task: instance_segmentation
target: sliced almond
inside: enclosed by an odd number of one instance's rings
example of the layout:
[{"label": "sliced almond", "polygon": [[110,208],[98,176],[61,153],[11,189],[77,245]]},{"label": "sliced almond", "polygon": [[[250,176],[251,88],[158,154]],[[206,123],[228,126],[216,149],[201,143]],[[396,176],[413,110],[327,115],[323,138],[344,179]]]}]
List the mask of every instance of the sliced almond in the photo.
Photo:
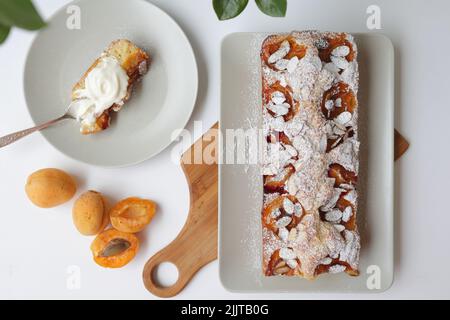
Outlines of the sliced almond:
[{"label": "sliced almond", "polygon": [[331,258],[327,257],[323,258],[320,262],[320,264],[324,265],[328,265],[332,263],[333,260]]},{"label": "sliced almond", "polygon": [[277,268],[273,271],[274,275],[281,275],[285,274],[290,271],[290,269],[286,264],[282,267]]},{"label": "sliced almond", "polygon": [[350,52],[350,48],[348,46],[342,45],[344,46],[339,46],[333,49],[331,53],[333,56],[340,57],[346,57]]},{"label": "sliced almond", "polygon": [[332,134],[327,137],[331,140],[333,140],[337,139],[341,136],[335,134]]},{"label": "sliced almond", "polygon": [[325,214],[325,219],[329,222],[335,222],[339,221],[342,217],[343,213],[338,209],[333,209]]},{"label": "sliced almond", "polygon": [[344,125],[351,121],[352,117],[352,114],[350,112],[346,111],[341,113],[334,119],[334,120],[337,124]]},{"label": "sliced almond", "polygon": [[[340,184],[340,187],[344,189],[349,190],[353,189],[353,186],[350,184],[349,184],[344,183]],[[352,200],[351,202],[353,202]]]},{"label": "sliced almond", "polygon": [[284,103],[286,101],[286,97],[285,96],[282,92],[278,91],[276,91],[271,94],[271,101],[276,105],[278,105]]},{"label": "sliced almond", "polygon": [[282,217],[282,218],[276,221],[276,226],[279,228],[285,227],[289,225],[291,223],[292,219],[291,217],[285,216],[287,217]]},{"label": "sliced almond", "polygon": [[297,67],[299,63],[299,58],[296,56],[294,56],[294,57],[290,59],[286,67],[287,71],[290,73],[292,73]]},{"label": "sliced almond", "polygon": [[288,41],[286,40],[284,40],[281,44],[279,49],[275,52],[268,58],[268,62],[271,64],[275,63],[279,60],[283,58],[289,53],[290,49],[290,45]]},{"label": "sliced almond", "polygon": [[359,237],[355,232],[347,230],[346,229],[344,233],[345,243],[346,241],[345,248],[340,253],[340,260],[346,262],[347,262],[351,265],[355,264],[357,259],[360,246],[359,241]]},{"label": "sliced almond", "polygon": [[353,207],[347,206],[343,212],[342,219],[342,221],[347,222],[349,221],[351,216],[352,216],[353,212],[352,213],[352,208]]},{"label": "sliced almond", "polygon": [[335,148],[343,139],[341,136],[340,138],[339,138],[331,145],[331,149]]},{"label": "sliced almond", "polygon": [[322,135],[320,142],[319,149],[320,147],[320,152],[326,152],[328,143],[328,138],[326,134]]},{"label": "sliced almond", "polygon": [[334,265],[329,268],[329,273],[334,274],[340,273],[345,271],[346,269],[346,267],[342,265]]},{"label": "sliced almond", "polygon": [[275,66],[276,69],[282,71],[287,69],[289,64],[289,60],[285,59],[281,59],[277,61],[274,66]]},{"label": "sliced almond", "polygon": [[281,132],[285,130],[285,122],[283,117],[281,116],[274,118],[271,124],[272,129],[278,132]]},{"label": "sliced almond", "polygon": [[279,252],[279,256],[284,260],[292,260],[297,258],[295,253],[292,249],[288,248],[281,248]]},{"label": "sliced almond", "polygon": [[340,130],[345,131],[347,130],[346,126],[334,121],[333,124],[334,122],[334,126],[339,128]]},{"label": "sliced almond", "polygon": [[325,103],[325,108],[328,110],[332,110],[334,106],[334,104],[333,100],[327,100]]},{"label": "sliced almond", "polygon": [[289,237],[289,232],[284,226],[283,228],[279,228],[278,235],[280,239],[284,242],[287,242]]},{"label": "sliced almond", "polygon": [[274,105],[270,105],[267,107],[270,111],[274,112],[277,116],[281,116],[286,115],[289,111],[290,104],[284,103],[282,104]]},{"label": "sliced almond", "polygon": [[294,212],[295,216],[300,217],[303,213],[303,209],[300,203],[296,203],[294,208]]},{"label": "sliced almond", "polygon": [[286,261],[287,264],[291,269],[295,269],[298,265],[298,264],[297,260],[293,259]]},{"label": "sliced almond", "polygon": [[349,62],[343,57],[332,56],[334,55],[331,56],[331,61],[340,69],[347,69],[349,65]]},{"label": "sliced almond", "polygon": [[278,209],[275,210],[271,212],[271,217],[276,219],[277,218],[281,215],[281,211]]},{"label": "sliced almond", "polygon": [[290,215],[292,215],[294,212],[294,205],[292,201],[287,198],[284,198],[283,203],[283,207],[286,213]]},{"label": "sliced almond", "polygon": [[334,126],[333,131],[334,134],[338,136],[344,135],[347,131],[344,129],[343,131],[342,126]]},{"label": "sliced almond", "polygon": [[[351,190],[349,193],[344,196],[344,199],[354,204],[356,202],[357,198],[357,194],[355,190]],[[352,186],[350,185],[349,185],[350,187]]]},{"label": "sliced almond", "polygon": [[320,208],[323,212],[329,211],[336,206],[337,201],[338,201],[340,196],[342,192],[342,190],[337,188],[333,188],[333,193],[326,204]]},{"label": "sliced almond", "polygon": [[294,157],[298,155],[298,153],[296,149],[290,145],[285,145],[285,149],[289,154],[292,157]]},{"label": "sliced almond", "polygon": [[289,241],[295,241],[297,237],[297,230],[296,228],[292,228],[289,233],[288,238]]},{"label": "sliced almond", "polygon": [[328,63],[324,65],[324,69],[332,73],[333,74],[337,74],[341,71],[340,70],[334,63],[330,62],[331,63]]},{"label": "sliced almond", "polygon": [[333,134],[333,129],[334,127],[332,123],[333,122],[327,121],[324,127],[325,132],[329,135]]}]

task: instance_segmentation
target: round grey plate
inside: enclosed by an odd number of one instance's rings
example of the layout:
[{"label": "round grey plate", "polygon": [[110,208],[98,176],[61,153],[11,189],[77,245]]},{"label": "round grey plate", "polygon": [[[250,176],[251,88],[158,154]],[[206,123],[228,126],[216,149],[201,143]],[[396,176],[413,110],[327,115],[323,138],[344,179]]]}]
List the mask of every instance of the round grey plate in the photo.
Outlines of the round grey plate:
[{"label": "round grey plate", "polygon": [[[34,122],[40,123],[62,115],[70,102],[70,94],[73,86],[92,63],[112,41],[121,38],[129,39],[148,52],[152,59],[149,72],[136,86],[132,98],[118,114],[114,114],[110,128],[98,134],[87,136],[80,135],[78,122],[70,120],[41,132],[49,143],[69,157],[94,165],[111,167],[135,164],[145,160],[159,153],[173,141],[172,133],[178,129],[184,128],[192,113],[197,95],[198,81],[197,65],[191,45],[183,32],[171,17],[155,6],[143,0],[98,0],[94,1],[82,0],[69,4],[56,13],[48,22],[48,26],[37,35],[30,49],[25,68],[24,81],[25,95],[29,111]],[[80,23],[78,29],[77,22],[78,14]]]}]

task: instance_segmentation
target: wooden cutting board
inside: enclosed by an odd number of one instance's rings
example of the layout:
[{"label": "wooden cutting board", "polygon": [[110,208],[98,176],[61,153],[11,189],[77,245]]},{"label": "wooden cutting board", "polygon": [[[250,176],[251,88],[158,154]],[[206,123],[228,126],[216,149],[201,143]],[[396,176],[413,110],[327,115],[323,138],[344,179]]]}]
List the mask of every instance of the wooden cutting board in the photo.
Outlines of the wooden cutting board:
[{"label": "wooden cutting board", "polygon": [[[206,141],[210,138],[209,131],[183,154],[181,160],[181,166],[186,176],[190,192],[190,207],[187,221],[177,238],[166,247],[149,259],[144,268],[143,275],[144,284],[149,291],[159,297],[171,297],[179,293],[187,284],[199,269],[217,258],[218,236],[218,177],[217,154],[213,164],[194,164],[194,155],[202,154],[205,149],[212,143],[216,143],[216,140]],[[177,281],[172,287],[162,287],[155,280],[155,273],[157,266],[164,262],[171,262],[177,267],[179,276]],[[218,122],[211,128],[218,129]]]},{"label": "wooden cutting board", "polygon": [[[143,279],[145,287],[154,295],[165,298],[174,296],[181,292],[197,272],[205,265],[217,259],[218,237],[218,170],[217,161],[212,164],[194,164],[194,154],[203,154],[203,150],[209,150],[213,147],[212,143],[216,143],[217,136],[210,130],[183,154],[181,164],[188,182],[190,193],[190,207],[187,221],[180,233],[175,240],[148,260],[143,271]],[[162,262],[171,262],[178,268],[179,276],[177,282],[169,287],[160,286],[156,280],[156,269]],[[409,147],[409,143],[395,130],[395,160],[401,157]],[[210,129],[219,129],[217,123]],[[217,160],[217,153],[213,158]]]}]

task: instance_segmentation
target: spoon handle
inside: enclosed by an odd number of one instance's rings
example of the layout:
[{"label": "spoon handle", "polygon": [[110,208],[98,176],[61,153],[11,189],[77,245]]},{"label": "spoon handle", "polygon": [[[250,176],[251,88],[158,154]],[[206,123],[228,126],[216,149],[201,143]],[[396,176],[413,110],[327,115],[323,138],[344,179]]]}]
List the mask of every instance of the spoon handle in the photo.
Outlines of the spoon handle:
[{"label": "spoon handle", "polygon": [[28,135],[37,131],[39,131],[57,123],[64,119],[65,119],[69,118],[65,115],[58,118],[34,127],[20,131],[1,137],[0,138],[0,148],[2,148],[8,145],[13,143],[18,140],[23,138]]}]

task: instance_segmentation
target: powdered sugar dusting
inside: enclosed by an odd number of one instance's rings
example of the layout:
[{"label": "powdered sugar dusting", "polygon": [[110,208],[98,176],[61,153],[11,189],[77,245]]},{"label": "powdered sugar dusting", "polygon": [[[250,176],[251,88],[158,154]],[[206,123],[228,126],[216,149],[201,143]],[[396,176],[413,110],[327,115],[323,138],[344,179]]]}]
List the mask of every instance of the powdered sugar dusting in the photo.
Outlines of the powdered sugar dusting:
[{"label": "powdered sugar dusting", "polygon": [[[325,94],[335,86],[349,88],[356,95],[358,88],[358,66],[356,60],[356,45],[350,35],[346,35],[343,44],[331,49],[328,58],[320,54],[330,45],[327,39],[340,38],[343,34],[308,31],[267,37],[262,46],[282,44],[267,60],[262,61],[262,72],[264,92],[281,85],[291,96],[291,100],[275,91],[269,100],[263,101],[263,110],[258,112],[263,115],[263,132],[267,137],[275,132],[281,132],[287,137],[279,141],[264,140],[264,156],[262,166],[264,175],[278,176],[288,164],[296,169],[282,187],[284,192],[296,198],[307,214],[293,227],[287,238],[284,229],[275,234],[271,227],[263,226],[263,268],[266,272],[274,251],[283,252],[285,262],[295,271],[287,275],[299,275],[310,279],[315,277],[317,268],[325,258],[339,257],[339,262],[348,264],[355,271],[358,266],[360,245],[357,230],[347,230],[345,225],[341,224],[344,213],[339,208],[335,208],[337,201],[346,188],[335,188],[335,179],[329,177],[328,172],[331,164],[338,164],[357,175],[359,160],[359,147],[357,121],[358,110],[343,110],[343,98],[326,101],[325,108],[328,112],[328,118],[323,114],[322,101]],[[285,228],[293,222],[292,218],[284,215],[275,222],[275,228]],[[266,192],[264,198],[265,207],[280,195]],[[307,48],[303,55],[298,51],[292,51],[296,59],[289,55],[288,41],[291,49],[295,46]],[[329,266],[328,273],[346,271],[341,264]],[[346,198],[356,209],[356,190]],[[257,39],[251,49],[255,57],[259,57],[259,53],[254,46],[261,45],[262,39]],[[351,218],[350,207],[345,209],[345,223]],[[300,263],[287,255],[290,249],[294,252]],[[329,119],[335,107],[340,109],[333,118]],[[252,92],[253,101],[261,101],[260,97]],[[321,217],[320,212],[325,208],[328,212]],[[354,59],[346,59],[350,53],[354,54]],[[254,83],[260,85],[260,80],[255,79]],[[259,110],[253,106],[249,110]],[[290,205],[287,211],[292,211]]]}]

